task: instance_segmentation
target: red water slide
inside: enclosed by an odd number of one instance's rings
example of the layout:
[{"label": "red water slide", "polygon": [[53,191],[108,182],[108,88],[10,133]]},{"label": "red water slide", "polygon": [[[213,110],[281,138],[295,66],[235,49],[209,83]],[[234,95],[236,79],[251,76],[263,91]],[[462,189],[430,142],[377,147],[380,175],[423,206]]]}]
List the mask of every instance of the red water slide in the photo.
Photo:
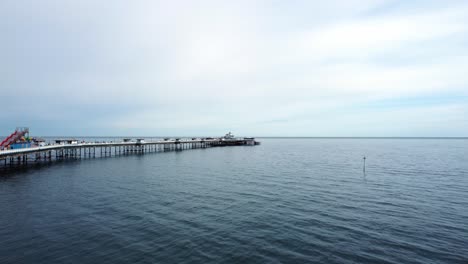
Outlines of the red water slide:
[{"label": "red water slide", "polygon": [[22,129],[17,128],[13,133],[3,140],[0,144],[0,149],[6,148],[7,147],[11,144],[14,143],[30,131],[26,128],[20,128]]}]

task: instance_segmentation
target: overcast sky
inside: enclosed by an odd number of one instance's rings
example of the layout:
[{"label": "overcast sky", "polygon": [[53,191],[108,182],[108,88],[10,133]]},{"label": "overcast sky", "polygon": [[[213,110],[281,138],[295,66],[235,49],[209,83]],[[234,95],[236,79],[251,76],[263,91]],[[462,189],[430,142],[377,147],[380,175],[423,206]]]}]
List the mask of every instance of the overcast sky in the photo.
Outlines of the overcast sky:
[{"label": "overcast sky", "polygon": [[0,135],[7,135],[17,126],[29,126],[33,135],[107,136],[130,135],[164,136],[221,135],[228,131],[245,136],[468,136],[468,1],[394,1],[390,0],[264,1],[243,0],[229,1],[196,1],[40,0],[0,0]]}]

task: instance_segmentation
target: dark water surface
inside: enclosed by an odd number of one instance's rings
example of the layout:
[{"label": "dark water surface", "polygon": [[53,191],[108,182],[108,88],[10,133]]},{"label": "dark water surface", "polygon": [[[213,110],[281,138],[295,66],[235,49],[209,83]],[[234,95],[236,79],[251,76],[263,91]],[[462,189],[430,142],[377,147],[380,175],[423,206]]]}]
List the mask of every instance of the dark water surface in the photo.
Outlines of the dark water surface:
[{"label": "dark water surface", "polygon": [[[0,173],[0,263],[468,263],[468,139],[262,139],[262,146],[214,148],[65,162]],[[363,173],[362,158],[367,155],[367,171]]]}]

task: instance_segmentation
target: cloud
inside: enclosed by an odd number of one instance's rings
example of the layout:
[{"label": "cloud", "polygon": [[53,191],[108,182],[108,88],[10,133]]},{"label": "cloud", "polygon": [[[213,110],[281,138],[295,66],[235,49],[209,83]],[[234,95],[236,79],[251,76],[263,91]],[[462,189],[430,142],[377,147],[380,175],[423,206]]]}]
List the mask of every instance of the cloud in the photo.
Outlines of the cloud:
[{"label": "cloud", "polygon": [[[84,134],[94,130],[96,134],[142,133],[147,135],[168,134],[208,134],[233,129],[246,134],[269,135],[291,134],[316,136],[339,135],[390,135],[384,131],[386,127],[395,134],[415,135],[432,134],[462,135],[468,132],[467,125],[460,119],[443,122],[436,117],[435,111],[460,117],[467,109],[447,101],[444,105],[401,106],[399,110],[388,110],[388,115],[376,115],[376,105],[383,100],[405,100],[409,98],[466,97],[468,78],[464,71],[468,65],[467,35],[468,31],[467,5],[461,2],[357,1],[295,1],[287,3],[273,3],[269,1],[138,1],[130,3],[125,1],[3,1],[0,7],[2,41],[0,45],[0,89],[3,105],[1,134],[5,134],[18,123],[26,121],[36,124],[39,120],[49,124],[39,132],[55,135],[56,124],[72,118],[90,125],[85,129],[77,126],[63,133]],[[357,130],[342,129],[363,119],[370,121]],[[407,117],[433,125],[424,130],[408,121]],[[361,111],[363,105],[368,106],[362,114],[350,115],[354,111]],[[384,125],[386,119],[400,126]],[[374,130],[377,123],[383,130]],[[431,115],[421,114],[427,110]]]}]

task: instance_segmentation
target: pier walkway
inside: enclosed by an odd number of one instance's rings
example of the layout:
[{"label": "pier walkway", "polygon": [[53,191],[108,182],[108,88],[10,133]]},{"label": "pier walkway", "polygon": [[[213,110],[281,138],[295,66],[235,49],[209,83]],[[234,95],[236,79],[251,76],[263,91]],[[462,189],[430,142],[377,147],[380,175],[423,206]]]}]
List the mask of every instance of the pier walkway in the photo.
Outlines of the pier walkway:
[{"label": "pier walkway", "polygon": [[81,159],[105,157],[134,154],[141,154],[149,152],[179,151],[187,149],[206,148],[224,146],[254,145],[259,144],[253,138],[239,139],[231,139],[227,140],[220,138],[214,138],[216,139],[166,140],[143,142],[120,142],[92,143],[88,142],[75,144],[56,144],[39,147],[5,150],[0,150],[0,167],[7,167],[17,165],[23,165],[42,162],[49,162],[57,160],[74,159]]}]

